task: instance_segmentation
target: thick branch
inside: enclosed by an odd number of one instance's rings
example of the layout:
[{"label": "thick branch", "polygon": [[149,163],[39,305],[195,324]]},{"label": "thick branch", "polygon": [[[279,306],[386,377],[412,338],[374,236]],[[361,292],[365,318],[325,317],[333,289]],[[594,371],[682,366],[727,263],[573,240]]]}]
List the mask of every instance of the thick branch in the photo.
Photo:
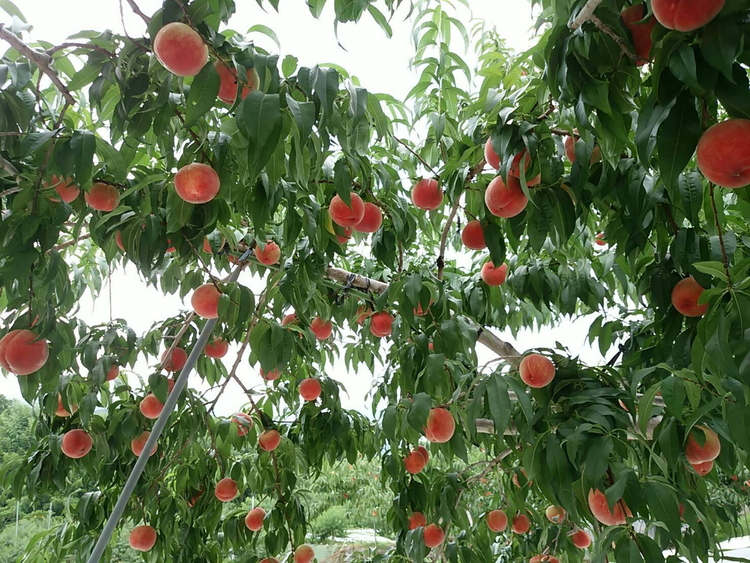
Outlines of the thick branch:
[{"label": "thick branch", "polygon": [[586,4],[582,9],[574,20],[569,25],[570,29],[575,30],[579,29],[586,21],[590,21],[596,8],[601,4],[602,0],[588,0]]}]

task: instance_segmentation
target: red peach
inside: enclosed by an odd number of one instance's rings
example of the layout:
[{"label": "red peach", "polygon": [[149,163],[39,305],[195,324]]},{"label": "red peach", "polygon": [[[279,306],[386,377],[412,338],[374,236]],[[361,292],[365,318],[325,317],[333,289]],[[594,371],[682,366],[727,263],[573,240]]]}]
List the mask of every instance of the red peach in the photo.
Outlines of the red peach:
[{"label": "red peach", "polygon": [[[209,253],[213,253],[213,248],[211,247],[211,243],[208,238],[209,237],[204,237],[203,248],[204,252]],[[220,246],[219,247],[217,251],[218,252],[220,252],[224,247],[226,243],[226,238],[222,237]]]},{"label": "red peach", "polygon": [[109,369],[106,376],[106,381],[111,381],[115,379],[119,376],[120,372],[119,367],[115,365],[112,365]]},{"label": "red peach", "polygon": [[161,413],[164,406],[155,395],[152,393],[148,395],[140,402],[139,409],[145,418],[150,419],[157,419]]},{"label": "red peach", "polygon": [[590,535],[586,531],[582,530],[578,530],[570,536],[572,542],[577,548],[581,549],[585,549],[590,546],[592,541]]},{"label": "red peach", "polygon": [[280,247],[273,241],[268,241],[262,249],[258,244],[254,249],[254,254],[257,260],[262,264],[266,266],[270,266],[278,263],[281,255]]},{"label": "red peach", "polygon": [[172,22],[161,28],[154,39],[153,47],[154,53],[163,66],[175,75],[184,77],[197,75],[208,61],[208,48],[199,34],[188,25],[178,22]]},{"label": "red peach", "polygon": [[93,444],[91,436],[83,430],[79,429],[75,429],[64,433],[62,440],[61,449],[64,455],[73,459],[79,459],[85,456],[91,451]]},{"label": "red peach", "polygon": [[116,244],[120,250],[120,251],[125,252],[125,248],[123,242],[122,233],[118,229],[115,234],[115,240]]},{"label": "red peach", "polygon": [[422,446],[419,446],[415,449],[420,453],[421,453],[424,458],[426,462],[429,462],[430,457],[429,452],[426,447]]},{"label": "red peach", "polygon": [[352,236],[354,228],[352,227],[342,228],[342,234],[336,234],[337,241],[341,244],[346,244]]},{"label": "red peach", "polygon": [[[140,456],[143,451],[145,447],[146,443],[150,436],[150,431],[144,431],[137,437],[131,440],[131,450],[136,457]],[[155,444],[152,449],[149,455],[150,456],[154,455],[158,449],[158,444]]]},{"label": "red peach", "polygon": [[464,245],[468,248],[475,250],[480,250],[486,248],[486,244],[484,234],[484,230],[479,220],[472,220],[467,223],[462,231],[461,238]]},{"label": "red peach", "polygon": [[373,203],[369,202],[364,202],[364,212],[362,220],[355,226],[353,228],[359,232],[368,233],[373,233],[379,230],[383,221],[383,216],[379,207]]},{"label": "red peach", "polygon": [[605,246],[607,243],[605,239],[604,238],[604,234],[602,233],[598,233],[595,238],[595,243],[599,246]]},{"label": "red peach", "polygon": [[166,371],[171,372],[179,371],[183,368],[187,361],[187,353],[181,348],[177,347],[172,350],[171,355],[167,349],[161,357],[162,366]]},{"label": "red peach", "polygon": [[619,500],[614,506],[612,510],[610,510],[608,502],[604,493],[597,489],[590,489],[588,496],[588,502],[590,510],[596,519],[603,524],[608,526],[613,525],[621,525],[625,523],[627,517],[633,516],[623,500]]},{"label": "red peach", "polygon": [[501,510],[493,510],[487,514],[486,519],[488,528],[493,532],[498,533],[503,531],[507,528],[508,520],[507,515]]},{"label": "red peach", "polygon": [[713,460],[717,458],[721,451],[721,444],[718,436],[711,428],[701,425],[696,425],[690,432],[687,439],[685,452],[687,460],[692,464],[696,464]]},{"label": "red peach", "polygon": [[527,207],[528,199],[521,187],[519,180],[513,176],[509,175],[507,186],[500,176],[493,179],[488,186],[485,192],[485,202],[490,212],[497,217],[510,218],[517,216]]},{"label": "red peach", "polygon": [[281,326],[286,326],[290,324],[296,324],[297,322],[297,318],[296,314],[291,313],[284,316],[281,322]]},{"label": "red peach", "polygon": [[[576,137],[567,136],[564,143],[566,155],[571,164],[576,163],[575,145],[576,141]],[[601,149],[597,144],[591,152],[589,164],[592,165],[601,161],[602,160]]]},{"label": "red peach", "polygon": [[209,319],[218,318],[218,309],[221,293],[214,284],[208,283],[197,288],[194,292],[191,298],[191,304],[196,314],[204,318]]},{"label": "red peach", "polygon": [[427,461],[420,451],[415,449],[410,452],[404,459],[404,465],[407,472],[411,474],[418,474],[425,468]]},{"label": "red peach", "polygon": [[522,360],[519,370],[522,381],[532,388],[541,388],[547,386],[555,378],[555,366],[549,359],[539,354],[530,354]]},{"label": "red peach", "polygon": [[280,433],[274,429],[269,429],[271,430],[266,430],[259,435],[259,447],[263,450],[269,452],[273,451],[280,445],[281,439]]},{"label": "red peach", "polygon": [[433,443],[444,443],[449,441],[452,437],[455,431],[455,421],[452,414],[448,410],[441,408],[433,408],[429,413],[424,430],[427,440]]},{"label": "red peach", "polygon": [[434,210],[441,206],[443,199],[443,193],[437,181],[433,179],[420,179],[414,186],[411,193],[411,197],[414,204],[417,208],[429,211]]},{"label": "red peach", "polygon": [[[531,164],[531,159],[527,149],[524,149],[515,156],[508,171],[508,179],[510,184],[511,177],[515,177],[516,179],[520,179],[520,169],[521,161],[523,158],[524,170],[527,171]],[[535,186],[541,182],[541,174],[540,174],[533,178],[526,178],[526,186]]]},{"label": "red peach", "polygon": [[274,381],[280,377],[281,373],[278,369],[275,368],[267,372],[261,367],[259,371],[261,378],[267,381]]},{"label": "red peach", "polygon": [[230,478],[222,478],[216,485],[214,493],[217,499],[222,502],[228,502],[234,499],[238,494],[238,486],[236,481]]},{"label": "red peach", "polygon": [[247,528],[252,531],[256,532],[263,528],[263,523],[266,513],[264,509],[259,507],[257,507],[250,510],[247,514],[244,521]]},{"label": "red peach", "polygon": [[372,314],[370,322],[370,328],[371,332],[374,336],[382,338],[382,337],[389,336],[392,332],[392,325],[394,321],[394,317],[389,313],[385,311]]},{"label": "red peach", "polygon": [[637,57],[636,66],[640,66],[644,65],[650,61],[650,54],[653,43],[651,36],[653,30],[657,23],[653,17],[649,17],[645,22],[640,21],[645,17],[645,9],[643,4],[638,4],[625,9],[621,13],[621,18],[624,25],[630,32]]},{"label": "red peach", "polygon": [[426,546],[431,549],[440,546],[443,542],[445,538],[445,533],[440,527],[435,524],[430,524],[424,528],[423,533],[423,538]]},{"label": "red peach", "polygon": [[330,321],[325,322],[321,318],[317,317],[311,322],[310,326],[311,330],[317,339],[322,341],[327,339],[331,336],[332,332],[332,322]]},{"label": "red peach", "polygon": [[299,383],[299,392],[301,397],[306,401],[316,401],[320,397],[322,390],[322,386],[319,380],[315,378],[307,378]]},{"label": "red peach", "polygon": [[682,280],[675,285],[671,293],[671,301],[676,310],[683,315],[689,317],[698,317],[703,315],[708,309],[709,304],[699,304],[698,302],[704,290],[692,276]]},{"label": "red peach", "polygon": [[558,524],[562,522],[565,518],[566,511],[562,507],[551,505],[545,510],[545,514],[547,518],[550,522]]},{"label": "red peach", "polygon": [[228,352],[229,346],[228,342],[221,338],[216,338],[211,342],[207,343],[204,349],[204,353],[209,357],[217,359],[223,358]]},{"label": "red peach", "polygon": [[413,512],[409,518],[409,529],[413,530],[420,527],[424,527],[426,524],[426,519],[424,515],[420,512]]},{"label": "red peach", "polygon": [[706,475],[712,471],[714,464],[714,460],[703,462],[690,464],[693,469],[698,475],[702,476]]},{"label": "red peach", "polygon": [[309,544],[305,544],[298,546],[294,553],[294,563],[310,563],[314,559],[315,555],[313,548]]},{"label": "red peach", "polygon": [[192,204],[201,204],[206,203],[214,199],[220,190],[220,180],[219,176],[215,170],[209,166],[201,163],[194,163],[183,166],[175,175],[174,182],[175,189],[179,197],[185,201]]},{"label": "red peach", "polygon": [[367,306],[362,305],[358,309],[356,313],[357,317],[356,322],[361,325],[369,318],[375,313]]},{"label": "red peach", "polygon": [[347,205],[338,194],[333,197],[329,205],[329,213],[333,222],[342,227],[353,227],[361,222],[364,216],[365,208],[363,201],[356,193],[350,193],[350,202],[351,206]]},{"label": "red peach", "polygon": [[28,375],[37,371],[45,365],[49,357],[49,348],[46,341],[38,338],[37,334],[32,331],[24,329],[18,329],[7,333],[0,341],[0,367],[19,376]]},{"label": "red peach", "polygon": [[[220,79],[220,86],[218,94],[218,98],[222,101],[228,104],[233,104],[236,98],[239,87],[236,70],[231,68],[222,61],[215,61],[214,66]],[[246,84],[243,85],[241,97],[243,100],[250,92],[258,89],[259,81],[259,76],[255,68],[251,68],[246,71]]]},{"label": "red peach", "polygon": [[134,527],[129,536],[129,544],[131,548],[137,551],[146,552],[150,551],[155,545],[157,538],[157,534],[155,529],[148,525]]},{"label": "red peach", "polygon": [[110,212],[117,208],[119,204],[120,196],[117,187],[113,185],[101,182],[95,182],[92,186],[90,190],[84,194],[85,202],[92,208],[98,211],[105,212]]},{"label": "red peach", "polygon": [[514,533],[519,534],[524,534],[528,532],[530,528],[531,523],[528,517],[524,514],[519,514],[513,517],[511,526]]},{"label": "red peach", "polygon": [[483,266],[480,274],[483,281],[490,286],[499,286],[504,284],[506,280],[508,267],[506,263],[504,263],[495,269],[493,262],[488,260]]},{"label": "red peach", "polygon": [[750,184],[750,119],[737,119],[725,120],[709,128],[702,136],[697,147],[697,160],[698,166],[703,174],[709,181],[726,188],[740,188]]},{"label": "red peach", "polygon": [[485,160],[490,166],[496,170],[499,170],[500,166],[500,158],[495,151],[492,143],[492,139],[491,137],[487,139],[484,150],[484,156]]},{"label": "red peach", "polygon": [[249,414],[242,412],[238,412],[232,416],[231,420],[232,424],[237,425],[237,432],[238,436],[246,436],[253,425],[253,420]]},{"label": "red peach", "polygon": [[[69,177],[67,178],[60,178],[54,174],[51,178],[52,185],[62,201],[69,203],[73,201],[78,197],[80,190],[77,186],[73,184],[73,179]],[[50,187],[46,181],[43,184],[45,188]],[[59,202],[60,200],[56,198],[49,198],[53,201]]]},{"label": "red peach", "polygon": [[660,24],[668,29],[676,30],[682,32],[690,32],[702,27],[714,19],[721,11],[725,4],[725,0],[652,0],[651,7],[655,17]]}]

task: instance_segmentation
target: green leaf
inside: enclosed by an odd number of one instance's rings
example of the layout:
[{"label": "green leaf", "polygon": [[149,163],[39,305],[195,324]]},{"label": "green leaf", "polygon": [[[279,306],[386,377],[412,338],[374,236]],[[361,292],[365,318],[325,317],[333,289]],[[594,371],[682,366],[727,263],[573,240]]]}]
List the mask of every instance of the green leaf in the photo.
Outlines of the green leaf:
[{"label": "green leaf", "polygon": [[675,537],[679,537],[681,528],[679,511],[677,498],[675,492],[669,487],[662,483],[654,481],[648,481],[644,483],[645,497],[653,519],[666,524],[671,534]]},{"label": "green leaf", "polygon": [[511,404],[509,396],[507,384],[497,374],[493,374],[488,378],[486,392],[487,402],[489,406],[490,414],[494,422],[495,436],[502,436],[510,423],[511,411]]},{"label": "green leaf", "polygon": [[419,432],[422,433],[424,429],[428,415],[432,406],[432,400],[430,396],[425,393],[417,393],[412,398],[412,403],[408,409],[407,420],[412,427]]},{"label": "green leaf", "polygon": [[79,71],[76,74],[67,85],[69,91],[76,91],[81,89],[89,84],[93,83],[101,74],[102,68],[101,64],[87,64]]},{"label": "green leaf", "polygon": [[696,262],[692,264],[694,268],[700,272],[707,274],[711,276],[722,280],[726,282],[727,280],[723,265],[721,262],[711,261],[705,261],[703,262]]},{"label": "green leaf", "polygon": [[732,81],[733,68],[741,43],[741,35],[736,15],[732,15],[715,19],[702,29],[701,51],[706,62],[724,75],[728,80]]},{"label": "green leaf", "polygon": [[256,24],[248,29],[247,34],[257,32],[267,36],[268,37],[273,40],[278,50],[281,51],[281,45],[277,35],[272,29],[264,25],[260,24]]},{"label": "green leaf", "polygon": [[506,254],[506,248],[505,239],[501,229],[497,224],[490,222],[484,229],[484,236],[493,264],[500,265],[505,262]]},{"label": "green leaf", "polygon": [[678,177],[692,157],[702,133],[700,122],[695,106],[695,99],[689,92],[685,92],[678,97],[669,115],[661,125],[657,134],[657,143],[659,154],[659,165],[662,179],[668,187],[674,187]]},{"label": "green leaf", "polygon": [[703,200],[703,187],[701,177],[699,173],[695,171],[691,171],[680,175],[678,179],[678,188],[682,205],[685,215],[696,228],[700,227],[699,214]]},{"label": "green leaf", "polygon": [[14,3],[10,0],[0,0],[0,8],[2,9],[11,16],[18,17],[22,22],[27,23],[27,21],[22,13]]},{"label": "green leaf", "polygon": [[167,197],[167,233],[172,233],[177,232],[188,223],[193,211],[194,205],[186,202],[180,197],[179,197],[174,189],[169,189]]},{"label": "green leaf", "polygon": [[249,146],[249,159],[253,175],[257,175],[275,151],[280,139],[282,124],[280,109],[280,100],[278,94],[268,94],[257,90],[250,93],[243,102],[238,117],[238,124],[245,133],[250,141]]},{"label": "green leaf", "polygon": [[203,68],[198,75],[196,75],[190,87],[186,100],[186,104],[185,127],[192,127],[204,115],[213,107],[220,89],[220,78],[213,64],[207,63]]},{"label": "green leaf", "polygon": [[315,120],[315,106],[313,102],[299,102],[287,94],[286,98],[288,107],[290,111],[300,139],[301,144],[305,144],[311,133]]},{"label": "green leaf", "polygon": [[284,77],[288,78],[292,76],[296,70],[298,66],[298,58],[292,55],[286,55],[283,60],[281,66]]},{"label": "green leaf", "polygon": [[94,133],[84,130],[75,130],[70,140],[70,144],[73,166],[77,182],[81,185],[86,185],[92,179],[93,159],[96,148],[96,139]]}]

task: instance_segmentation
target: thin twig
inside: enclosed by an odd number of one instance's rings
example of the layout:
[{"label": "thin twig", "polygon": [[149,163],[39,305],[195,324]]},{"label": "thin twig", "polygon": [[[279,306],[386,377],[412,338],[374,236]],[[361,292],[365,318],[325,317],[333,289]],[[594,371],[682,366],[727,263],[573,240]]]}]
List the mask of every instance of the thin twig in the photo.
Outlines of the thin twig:
[{"label": "thin twig", "polygon": [[730,275],[728,257],[726,251],[723,233],[714,196],[714,184],[709,182],[709,194],[711,202],[714,219],[717,230],[720,246],[723,264],[728,285],[731,287],[732,284]]},{"label": "thin twig", "polygon": [[151,18],[145,15],[137,5],[134,0],[126,0],[129,5],[134,13],[140,17],[145,22],[147,26],[150,25]]},{"label": "thin twig", "polygon": [[75,239],[65,242],[55,246],[53,250],[59,251],[69,247],[75,245],[80,241],[85,240],[91,238],[90,232],[85,234],[81,235]]},{"label": "thin twig", "polygon": [[419,160],[433,175],[435,179],[439,179],[439,176],[435,170],[415,151],[404,141],[391,133],[392,138],[403,146]]},{"label": "thin twig", "polygon": [[638,58],[635,54],[631,52],[629,48],[621,36],[614,32],[610,27],[605,24],[596,16],[592,15],[589,19],[597,28],[612,39],[619,46],[622,53],[630,59],[634,61],[638,60]]}]

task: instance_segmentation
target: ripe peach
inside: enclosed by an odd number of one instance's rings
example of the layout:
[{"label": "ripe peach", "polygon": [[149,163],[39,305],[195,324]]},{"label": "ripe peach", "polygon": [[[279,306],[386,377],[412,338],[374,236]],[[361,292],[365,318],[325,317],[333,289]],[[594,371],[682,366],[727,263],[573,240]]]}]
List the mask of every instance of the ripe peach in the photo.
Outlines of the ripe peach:
[{"label": "ripe peach", "polygon": [[118,207],[120,196],[117,187],[113,185],[101,182],[97,182],[92,185],[90,190],[83,195],[88,206],[98,211],[106,212],[110,212]]},{"label": "ripe peach", "polygon": [[417,208],[429,211],[437,209],[443,203],[443,193],[437,181],[433,179],[420,179],[414,186],[411,193],[411,197],[414,204]]},{"label": "ripe peach", "polygon": [[230,478],[222,478],[216,485],[214,493],[217,499],[222,502],[228,502],[234,499],[238,494],[238,487],[237,482]]},{"label": "ripe peach", "polygon": [[725,4],[725,0],[652,0],[651,5],[655,18],[664,27],[682,32],[690,32],[702,27],[714,19],[721,11]]},{"label": "ripe peach", "polygon": [[[566,155],[571,164],[575,163],[576,159],[575,149],[576,137],[567,136],[564,143]],[[592,165],[601,161],[602,160],[601,149],[597,144],[591,152],[589,164]]]},{"label": "ripe peach", "polygon": [[197,75],[208,61],[208,48],[199,34],[188,25],[178,22],[172,22],[161,28],[154,39],[153,48],[156,57],[164,67],[175,75],[184,77]]},{"label": "ripe peach", "polygon": [[702,476],[706,475],[712,471],[714,464],[714,460],[703,462],[690,464],[693,469],[698,475]]},{"label": "ripe peach", "polygon": [[455,421],[452,414],[448,410],[441,408],[433,408],[429,413],[424,430],[427,440],[433,443],[444,443],[449,441],[452,437],[455,431]]},{"label": "ripe peach", "polygon": [[313,548],[309,544],[305,544],[298,546],[294,553],[294,563],[310,563],[314,559],[315,555]]},{"label": "ripe peach", "polygon": [[263,523],[266,513],[264,509],[259,507],[257,507],[250,510],[247,514],[244,521],[247,528],[252,531],[256,532],[263,528]]},{"label": "ripe peach", "polygon": [[497,217],[510,218],[517,216],[527,207],[528,199],[521,187],[519,180],[513,176],[509,175],[507,186],[500,176],[493,179],[488,186],[485,192],[485,202],[490,212]]},{"label": "ripe peach", "polygon": [[490,166],[496,170],[499,170],[500,166],[500,158],[495,151],[492,145],[492,139],[493,138],[489,137],[485,145],[484,152],[484,157],[486,161]]},{"label": "ripe peach", "polygon": [[358,308],[356,313],[357,317],[356,322],[361,326],[367,319],[371,317],[374,313],[368,306],[363,305]]},{"label": "ripe peach", "polygon": [[[230,68],[221,61],[215,61],[214,66],[220,79],[220,86],[218,94],[218,98],[222,101],[228,104],[233,104],[236,98],[239,87],[236,70]],[[251,91],[258,89],[259,83],[259,76],[256,68],[251,68],[246,71],[246,84],[242,87],[241,99],[245,99]]]},{"label": "ripe peach", "polygon": [[475,250],[480,250],[486,248],[486,244],[484,236],[484,230],[479,220],[470,220],[465,226],[461,234],[462,243],[468,248]]},{"label": "ripe peach", "polygon": [[595,244],[599,246],[605,246],[607,243],[605,239],[604,238],[604,234],[602,233],[598,233],[595,238]]},{"label": "ripe peach", "polygon": [[61,418],[67,418],[78,410],[78,405],[72,404],[70,405],[70,409],[73,413],[68,412],[68,411],[63,404],[62,396],[58,392],[57,397],[57,410],[55,410],[55,416],[59,416]]},{"label": "ripe peach", "polygon": [[[523,158],[524,170],[527,171],[531,164],[531,159],[527,149],[524,149],[515,156],[508,171],[508,179],[510,184],[511,177],[515,177],[516,179],[520,179],[520,169],[521,161]],[[533,178],[526,178],[526,185],[531,186],[538,185],[541,181],[541,174],[540,174]]]},{"label": "ripe peach", "polygon": [[[521,488],[521,487],[517,472],[514,472],[512,476],[512,481],[516,488]],[[520,472],[527,481],[526,485],[530,486],[533,485],[533,481],[528,481],[527,473],[524,468],[520,468]]]},{"label": "ripe peach", "polygon": [[228,352],[229,346],[228,342],[221,338],[216,338],[211,342],[207,343],[204,349],[204,353],[209,357],[218,359],[224,357]]},{"label": "ripe peach", "polygon": [[590,510],[596,519],[603,524],[608,526],[613,525],[620,525],[625,523],[627,517],[633,516],[623,500],[619,500],[615,505],[611,511],[610,509],[605,494],[599,490],[591,489],[588,495],[588,502]]},{"label": "ripe peach", "polygon": [[281,373],[278,369],[274,368],[268,372],[264,371],[263,368],[259,368],[259,372],[262,379],[266,381],[274,381],[280,377]]},{"label": "ripe peach", "polygon": [[120,372],[120,370],[118,366],[114,365],[112,365],[109,369],[106,376],[106,381],[111,381],[115,379],[119,376]]},{"label": "ripe peach", "polygon": [[125,252],[125,248],[123,242],[122,233],[118,229],[115,234],[115,240],[117,247],[121,250],[119,251]]},{"label": "ripe peach", "polygon": [[190,498],[187,502],[188,506],[191,508],[195,505],[197,501],[201,498],[204,493],[204,489],[201,488],[200,490],[190,497]]},{"label": "ripe peach", "polygon": [[[131,440],[131,450],[136,457],[140,456],[143,451],[147,441],[150,436],[150,431],[144,431],[137,437]],[[151,451],[149,455],[150,456],[154,455],[158,449],[158,444],[155,444]]]},{"label": "ripe peach", "polygon": [[218,309],[221,293],[214,284],[208,283],[197,288],[194,292],[191,298],[191,304],[196,314],[204,318],[209,319],[218,318]]},{"label": "ripe peach", "polygon": [[429,452],[426,447],[422,446],[419,446],[415,449],[420,453],[421,453],[424,458],[426,462],[429,462],[430,457]]},{"label": "ripe peach", "polygon": [[134,527],[129,536],[129,544],[132,549],[143,552],[149,552],[154,546],[157,539],[157,534],[155,529],[148,525]]},{"label": "ripe peach", "polygon": [[253,426],[253,420],[249,414],[242,412],[238,412],[232,416],[231,422],[237,426],[237,434],[240,436],[245,436]]},{"label": "ripe peach", "polygon": [[555,557],[551,555],[541,555],[541,554],[532,557],[529,561],[529,563],[559,563],[559,560]]},{"label": "ripe peach", "polygon": [[169,372],[179,371],[183,368],[187,361],[187,353],[181,348],[177,347],[172,350],[171,355],[168,350],[164,352],[161,358],[163,369]]},{"label": "ripe peach", "polygon": [[46,341],[38,338],[37,334],[32,331],[24,329],[18,329],[7,333],[0,341],[0,366],[7,371],[19,375],[28,375],[37,371],[45,365],[49,357],[49,348]]},{"label": "ripe peach", "polygon": [[582,530],[578,530],[570,536],[572,542],[577,548],[581,549],[585,549],[590,546],[592,541],[590,535],[586,531]]},{"label": "ripe peach", "polygon": [[389,313],[385,311],[372,314],[370,322],[370,328],[371,332],[374,336],[382,338],[382,337],[389,336],[392,332],[392,325],[394,321],[394,317]]},{"label": "ripe peach", "polygon": [[342,228],[342,234],[336,234],[337,241],[341,244],[346,244],[352,236],[354,228],[352,227]]},{"label": "ripe peach", "polygon": [[565,518],[566,511],[561,507],[555,506],[553,505],[546,508],[545,514],[550,522],[558,524],[562,522]]},{"label": "ripe peach", "polygon": [[350,193],[350,199],[351,206],[348,206],[338,194],[333,197],[329,205],[329,213],[333,222],[342,227],[353,227],[357,225],[362,221],[365,211],[365,207],[361,197],[354,193]]},{"label": "ripe peach", "polygon": [[426,524],[426,519],[424,515],[420,512],[413,512],[409,518],[409,529],[413,530],[420,527],[424,527]]},{"label": "ripe peach", "polygon": [[[69,177],[67,178],[60,178],[54,174],[51,178],[52,186],[59,196],[62,201],[69,203],[73,201],[78,197],[80,190],[77,186],[73,184],[73,179]],[[50,187],[46,181],[42,183],[45,188]],[[49,198],[53,201],[59,202],[60,200],[56,198]]]},{"label": "ripe peach", "polygon": [[269,452],[273,451],[280,445],[281,439],[280,433],[274,429],[270,429],[262,432],[259,436],[259,447],[263,450]]},{"label": "ripe peach", "polygon": [[424,309],[421,304],[422,303],[418,303],[416,308],[415,306],[413,309],[413,314],[416,316],[420,316],[420,317],[425,315],[428,313],[433,302],[431,298],[429,305]]},{"label": "ripe peach", "polygon": [[175,189],[179,197],[185,201],[192,204],[201,204],[206,203],[214,199],[220,190],[220,180],[219,176],[215,170],[209,166],[201,163],[194,163],[183,166],[175,175],[174,182]]},{"label": "ripe peach", "polygon": [[301,397],[306,401],[316,401],[320,397],[322,390],[322,386],[319,380],[315,378],[307,378],[299,383],[299,392]]},{"label": "ripe peach", "polygon": [[750,184],[750,119],[729,119],[713,126],[704,133],[697,146],[697,163],[702,173],[709,181],[726,188],[740,188]]},{"label": "ripe peach", "polygon": [[443,542],[445,538],[445,533],[440,527],[435,524],[430,524],[424,528],[423,532],[423,536],[425,544],[428,548],[434,548],[440,546]]},{"label": "ripe peach", "polygon": [[163,410],[164,404],[152,393],[148,395],[140,402],[139,409],[145,418],[150,419],[157,419]]},{"label": "ripe peach", "polygon": [[284,316],[281,322],[281,326],[286,326],[290,324],[296,324],[298,320],[296,314],[292,313]]},{"label": "ripe peach", "polygon": [[524,514],[519,514],[513,517],[511,526],[514,533],[519,534],[524,534],[528,532],[530,528],[531,523],[528,517]]},{"label": "ripe peach", "polygon": [[721,444],[718,436],[711,428],[701,425],[697,425],[691,429],[687,439],[685,452],[687,460],[691,463],[695,464],[714,460],[718,457],[721,451]]},{"label": "ripe peach", "polygon": [[364,214],[362,220],[356,225],[353,228],[359,232],[368,233],[373,233],[379,230],[383,221],[383,216],[379,207],[373,203],[369,202],[364,202]]},{"label": "ripe peach", "polygon": [[418,474],[425,468],[427,461],[420,451],[415,449],[410,452],[404,459],[404,465],[407,472],[411,474]]},{"label": "ripe peach", "polygon": [[541,388],[547,386],[555,378],[555,366],[549,359],[539,354],[530,354],[522,360],[519,370],[522,381],[532,388]]},{"label": "ripe peach", "polygon": [[488,260],[483,266],[480,274],[483,281],[490,286],[499,286],[504,284],[506,280],[508,267],[506,263],[504,263],[495,269],[493,262]]},{"label": "ripe peach", "polygon": [[[209,240],[208,237],[204,237],[203,248],[204,252],[208,253],[212,253],[213,249]],[[217,251],[218,252],[220,252],[224,247],[226,243],[226,238],[222,237],[220,246],[219,247]]]},{"label": "ripe peach", "polygon": [[698,304],[699,299],[704,290],[692,276],[682,280],[675,285],[671,293],[671,301],[676,310],[683,315],[689,317],[698,317],[703,315],[708,309],[708,304]]},{"label": "ripe peach", "polygon": [[80,459],[89,453],[92,448],[93,444],[91,436],[83,430],[79,429],[75,429],[65,433],[62,438],[61,451],[68,457],[75,459]]},{"label": "ripe peach", "polygon": [[486,519],[487,525],[489,529],[493,532],[498,533],[503,531],[507,528],[508,520],[507,515],[501,510],[493,510],[487,514]]},{"label": "ripe peach", "polygon": [[636,66],[640,66],[644,65],[650,61],[650,54],[653,43],[651,36],[653,30],[657,22],[653,17],[649,17],[645,22],[641,22],[645,16],[645,9],[643,4],[638,4],[625,9],[621,13],[621,18],[624,25],[630,32],[637,57]]},{"label": "ripe peach", "polygon": [[330,321],[325,322],[321,318],[317,317],[311,322],[310,327],[313,333],[317,339],[322,341],[327,339],[331,336],[332,332],[332,322]]},{"label": "ripe peach", "polygon": [[266,266],[270,266],[278,263],[281,255],[280,247],[273,241],[268,241],[262,249],[258,244],[254,249],[254,254],[257,260],[262,264]]}]

